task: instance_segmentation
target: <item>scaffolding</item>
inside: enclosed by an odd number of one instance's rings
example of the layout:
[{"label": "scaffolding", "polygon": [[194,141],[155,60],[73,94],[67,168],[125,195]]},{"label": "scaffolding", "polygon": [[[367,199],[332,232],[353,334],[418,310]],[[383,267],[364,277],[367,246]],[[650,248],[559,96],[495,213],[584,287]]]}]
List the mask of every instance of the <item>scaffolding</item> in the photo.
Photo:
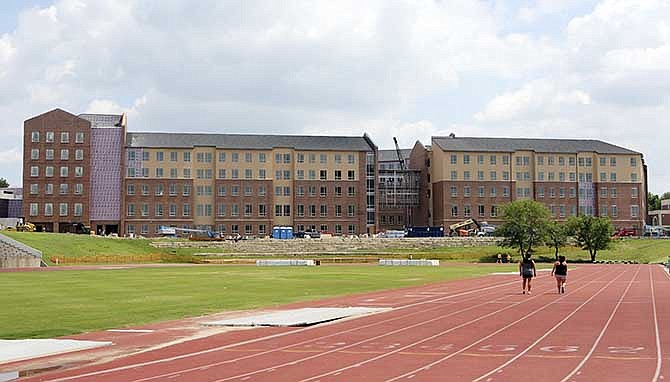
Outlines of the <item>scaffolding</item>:
[{"label": "scaffolding", "polygon": [[380,170],[378,174],[379,178],[378,187],[378,195],[379,207],[384,209],[401,208],[410,208],[419,206],[420,183],[421,170]]}]

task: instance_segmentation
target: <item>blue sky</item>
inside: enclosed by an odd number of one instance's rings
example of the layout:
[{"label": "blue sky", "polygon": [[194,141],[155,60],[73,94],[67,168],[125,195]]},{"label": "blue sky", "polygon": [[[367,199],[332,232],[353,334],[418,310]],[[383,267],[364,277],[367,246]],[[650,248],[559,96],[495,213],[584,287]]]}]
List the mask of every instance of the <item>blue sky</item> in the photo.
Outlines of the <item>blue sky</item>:
[{"label": "blue sky", "polygon": [[23,120],[57,107],[73,112],[127,112],[130,131],[197,131],[201,132],[371,135],[381,148],[393,148],[392,136],[397,136],[402,146],[409,147],[418,139],[428,145],[433,135],[579,138],[600,139],[642,152],[649,167],[649,189],[657,194],[670,190],[670,152],[666,146],[670,133],[665,125],[670,111],[670,32],[670,3],[665,0],[578,0],[394,1],[374,0],[308,1],[304,0],[223,2],[216,0],[189,1],[185,0],[81,0],[23,1],[0,1],[0,134],[0,176],[20,185]]}]

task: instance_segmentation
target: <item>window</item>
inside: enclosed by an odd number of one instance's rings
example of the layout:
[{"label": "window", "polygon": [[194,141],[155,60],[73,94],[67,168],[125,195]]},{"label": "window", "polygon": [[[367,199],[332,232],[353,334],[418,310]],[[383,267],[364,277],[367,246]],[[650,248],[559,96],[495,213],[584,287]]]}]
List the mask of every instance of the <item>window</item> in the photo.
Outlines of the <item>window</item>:
[{"label": "window", "polygon": [[635,157],[631,157],[630,160],[630,166],[632,167],[636,167],[637,165],[637,159]]},{"label": "window", "polygon": [[327,205],[323,204],[321,204],[320,207],[320,217],[327,217]]},{"label": "window", "polygon": [[239,179],[239,170],[237,169],[232,169],[231,176],[232,179]]},{"label": "window", "polygon": [[464,186],[463,189],[463,196],[466,197],[470,197],[471,191],[470,186]]},{"label": "window", "polygon": [[69,185],[66,183],[62,184],[60,184],[59,191],[60,194],[63,195],[67,195],[69,192]]},{"label": "window", "polygon": [[76,132],[75,135],[75,143],[84,143],[84,133],[82,132]]},{"label": "window", "polygon": [[618,209],[616,205],[611,205],[610,212],[611,210],[611,216],[614,217],[618,217]]},{"label": "window", "polygon": [[341,154],[335,154],[334,156],[334,160],[336,164],[341,164],[342,160]]},{"label": "window", "polygon": [[135,205],[133,204],[128,204],[127,207],[127,216],[131,217],[134,216],[135,216]]},{"label": "window", "polygon": [[264,217],[267,215],[266,206],[265,204],[259,204],[258,207],[258,216],[260,217]]},{"label": "window", "polygon": [[465,205],[463,209],[464,209],[464,217],[471,217],[471,206],[469,205]]},{"label": "window", "polygon": [[308,213],[310,217],[315,217],[316,215],[316,206],[314,205],[309,205],[308,208]]},{"label": "window", "polygon": [[616,182],[617,180],[616,172],[612,172],[611,174],[610,172],[610,181],[612,182]]},{"label": "window", "polygon": [[353,181],[355,178],[355,171],[353,170],[348,170],[348,178],[346,178],[350,181]]},{"label": "window", "polygon": [[544,165],[544,156],[539,156],[535,159],[537,160],[537,164],[540,165]]},{"label": "window", "polygon": [[610,165],[611,167],[615,167],[617,162],[616,159],[616,157],[610,157]]},{"label": "window", "polygon": [[484,217],[485,215],[485,206],[483,205],[478,205],[478,216],[480,217]]},{"label": "window", "polygon": [[191,192],[191,185],[189,184],[184,184],[182,190],[182,195],[185,196],[190,196]]},{"label": "window", "polygon": [[31,133],[31,142],[35,143],[39,143],[40,139],[40,133],[36,131],[35,131]]},{"label": "window", "polygon": [[35,177],[39,176],[39,167],[37,166],[31,166],[30,169],[30,175],[31,177]]},{"label": "window", "polygon": [[348,197],[354,197],[355,195],[355,187],[351,186],[349,186],[348,189]]},{"label": "window", "polygon": [[350,217],[354,217],[355,215],[355,206],[353,205],[348,205],[348,216]]},{"label": "window", "polygon": [[496,155],[490,155],[490,165],[496,165],[497,159]]},{"label": "window", "polygon": [[320,164],[326,164],[327,162],[327,155],[322,153],[321,155],[320,153]]},{"label": "window", "polygon": [[469,181],[470,179],[470,171],[464,171],[463,175],[463,179],[466,181]]},{"label": "window", "polygon": [[509,192],[509,187],[503,187],[503,197],[509,197],[510,193]]},{"label": "window", "polygon": [[342,215],[342,206],[340,205],[336,205],[335,208],[335,216],[337,217],[341,217]]},{"label": "window", "polygon": [[156,168],[155,171],[155,176],[158,178],[162,178],[164,173],[163,170],[163,168]]},{"label": "window", "polygon": [[81,195],[83,192],[83,184],[75,184],[75,194],[77,195]]},{"label": "window", "polygon": [[30,187],[30,193],[31,195],[35,195],[38,194],[39,190],[39,185],[37,184],[31,184]]},{"label": "window", "polygon": [[450,164],[455,165],[457,164],[457,155],[453,154],[451,154],[450,157]]},{"label": "window", "polygon": [[68,208],[68,203],[60,203],[59,206],[59,215],[62,216],[67,216],[68,214],[69,206]]},{"label": "window", "polygon": [[31,149],[31,159],[34,160],[38,160],[39,158],[39,149]]},{"label": "window", "polygon": [[498,207],[494,205],[492,206],[491,207],[490,216],[493,217],[497,217],[498,213]]},{"label": "window", "polygon": [[478,189],[478,196],[480,197],[484,197],[485,195],[485,187],[483,186],[479,186]]},{"label": "window", "polygon": [[53,143],[55,139],[55,133],[53,132],[46,132],[46,142],[49,143]]},{"label": "window", "polygon": [[463,157],[463,164],[468,165],[466,164],[470,164],[470,155],[468,154],[464,154]]},{"label": "window", "polygon": [[355,164],[355,156],[352,154],[348,154],[348,163],[351,164]]},{"label": "window", "polygon": [[244,157],[245,155],[245,162],[248,163],[252,163],[252,153],[248,152],[245,152]]},{"label": "window", "polygon": [[259,186],[258,191],[258,195],[262,197],[266,196],[267,191],[265,186]]},{"label": "window", "polygon": [[327,187],[325,186],[320,186],[320,196],[322,197],[326,197],[327,195]]},{"label": "window", "polygon": [[51,203],[45,203],[44,208],[44,215],[47,216],[52,216],[53,214],[53,204]]},{"label": "window", "polygon": [[67,177],[69,172],[69,168],[66,166],[62,167],[60,167],[60,176],[63,177]]},{"label": "window", "polygon": [[452,205],[451,210],[451,216],[454,217],[458,217],[458,206],[456,205]]},{"label": "window", "polygon": [[452,186],[450,187],[451,193],[451,197],[457,197],[458,195],[458,190],[456,186]]},{"label": "window", "polygon": [[45,156],[46,160],[53,160],[54,158],[54,150],[52,149],[46,149],[45,152]]},{"label": "window", "polygon": [[477,174],[477,180],[482,181],[484,180],[484,171],[478,171]]},{"label": "window", "polygon": [[638,173],[631,173],[631,182],[635,182],[634,183],[638,181],[637,174]]},{"label": "window", "polygon": [[479,154],[481,155],[477,155],[477,164],[479,165],[483,165],[484,163],[484,155],[483,155]]},{"label": "window", "polygon": [[83,150],[81,149],[76,149],[75,152],[75,160],[83,160],[84,158]]},{"label": "window", "polygon": [[631,198],[638,198],[638,189],[637,187],[633,187],[632,189],[631,187]]},{"label": "window", "polygon": [[342,187],[340,186],[335,186],[335,196],[337,197],[341,197],[342,195]]},{"label": "window", "polygon": [[61,138],[60,142],[63,143],[69,143],[69,132],[61,132]]},{"label": "window", "polygon": [[558,162],[559,162],[559,166],[565,166],[565,158],[566,157],[560,156]]},{"label": "window", "polygon": [[491,187],[490,192],[490,197],[496,197],[497,195],[497,189],[495,187]]},{"label": "window", "polygon": [[631,208],[631,217],[633,218],[638,217],[639,213],[639,206],[637,205],[632,205]]},{"label": "window", "polygon": [[128,184],[127,187],[127,195],[135,195],[135,185],[133,184]]}]

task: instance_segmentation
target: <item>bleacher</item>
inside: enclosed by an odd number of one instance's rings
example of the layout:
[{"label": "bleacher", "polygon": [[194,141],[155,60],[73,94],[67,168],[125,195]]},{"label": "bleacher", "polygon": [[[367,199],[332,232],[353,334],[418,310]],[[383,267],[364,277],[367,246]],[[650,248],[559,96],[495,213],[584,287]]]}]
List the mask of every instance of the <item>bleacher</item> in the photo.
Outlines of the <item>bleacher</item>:
[{"label": "bleacher", "polygon": [[1,234],[0,235],[0,268],[12,268],[35,267],[39,267],[43,264],[41,252]]}]

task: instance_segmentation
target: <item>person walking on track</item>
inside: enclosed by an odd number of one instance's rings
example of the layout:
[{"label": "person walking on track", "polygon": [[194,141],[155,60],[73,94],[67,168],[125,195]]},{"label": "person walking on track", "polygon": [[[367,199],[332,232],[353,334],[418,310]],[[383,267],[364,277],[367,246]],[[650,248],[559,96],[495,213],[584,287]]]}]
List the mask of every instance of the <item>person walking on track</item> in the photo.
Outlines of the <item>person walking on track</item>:
[{"label": "person walking on track", "polygon": [[532,278],[536,276],[536,269],[535,264],[530,255],[528,255],[519,262],[519,273],[523,280],[522,289],[523,287],[522,293],[524,294],[528,293],[529,295],[531,292],[531,282]]},{"label": "person walking on track", "polygon": [[558,293],[565,293],[565,287],[567,276],[567,271],[568,269],[565,256],[561,255],[558,260],[554,264],[552,271],[552,275],[556,277]]}]

